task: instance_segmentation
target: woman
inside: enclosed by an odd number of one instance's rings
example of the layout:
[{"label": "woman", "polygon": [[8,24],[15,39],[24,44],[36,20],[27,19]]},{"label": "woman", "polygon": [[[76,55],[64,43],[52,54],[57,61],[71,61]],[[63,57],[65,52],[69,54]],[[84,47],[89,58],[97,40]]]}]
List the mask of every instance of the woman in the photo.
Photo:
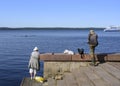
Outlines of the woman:
[{"label": "woman", "polygon": [[95,66],[96,65],[95,56],[95,48],[98,44],[98,35],[93,31],[95,30],[90,30],[88,37],[88,43],[90,47],[90,54],[92,62],[92,63],[90,64]]},{"label": "woman", "polygon": [[35,79],[35,77],[37,72],[40,68],[40,64],[39,61],[40,55],[38,51],[38,48],[36,46],[33,50],[33,52],[31,54],[28,67],[29,67],[29,72],[32,80],[34,76]]}]

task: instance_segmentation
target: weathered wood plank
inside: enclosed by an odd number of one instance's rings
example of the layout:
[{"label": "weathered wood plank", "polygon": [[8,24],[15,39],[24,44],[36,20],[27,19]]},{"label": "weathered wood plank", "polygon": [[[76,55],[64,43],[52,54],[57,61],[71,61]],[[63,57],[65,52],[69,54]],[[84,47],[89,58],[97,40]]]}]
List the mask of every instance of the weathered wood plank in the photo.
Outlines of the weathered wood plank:
[{"label": "weathered wood plank", "polygon": [[[89,54],[85,54],[84,60],[83,58],[82,60],[81,55],[77,54],[72,55],[61,53],[43,53],[45,54],[40,54],[40,60],[49,61],[67,61],[65,62],[70,61],[81,61],[79,62],[83,61],[81,62],[86,61],[91,61]],[[101,54],[97,54],[95,55],[96,59],[97,60],[101,62],[110,61],[117,61],[118,62],[119,61],[120,63],[120,52],[119,54],[115,54],[103,53],[99,53]]]},{"label": "weathered wood plank", "polygon": [[56,81],[54,79],[50,78],[48,80],[48,86],[56,86]]},{"label": "weathered wood plank", "polygon": [[107,60],[110,61],[117,61],[118,62],[119,61],[120,63],[120,53],[118,54],[108,54],[107,56]]},{"label": "weathered wood plank", "polygon": [[57,80],[57,86],[67,86],[65,80]]},{"label": "weathered wood plank", "polygon": [[24,78],[20,86],[42,86],[42,83],[35,81],[34,79],[32,80],[29,78]]},{"label": "weathered wood plank", "polygon": [[62,54],[53,54],[55,55],[49,54],[40,54],[40,60],[49,61],[71,61],[71,57],[72,59],[71,55],[60,53]]},{"label": "weathered wood plank", "polygon": [[100,76],[96,74],[96,72],[94,70],[95,67],[92,69],[88,67],[85,69],[84,70],[85,74],[87,75],[89,79],[93,82],[95,86],[109,86],[109,84],[107,84],[103,79],[102,80]]},{"label": "weathered wood plank", "polygon": [[72,74],[73,73],[66,73],[64,79],[66,81],[66,85],[69,86],[79,86],[75,78]]},{"label": "weathered wood plank", "polygon": [[[79,86],[94,86],[92,82],[90,80],[85,74],[83,70],[82,72],[80,68],[79,70],[76,70],[72,71],[73,75],[74,75]],[[83,68],[82,66],[81,68]]]},{"label": "weathered wood plank", "polygon": [[97,66],[99,67],[91,67],[91,71],[92,69],[98,76],[99,74],[99,77],[105,81],[107,85],[108,84],[110,86],[120,86],[120,81],[114,77],[102,68],[103,67]]},{"label": "weathered wood plank", "polygon": [[104,67],[104,71],[105,70],[109,73],[114,76],[120,80],[120,70],[113,66],[106,63],[101,65],[100,65],[103,69]]},{"label": "weathered wood plank", "polygon": [[115,67],[120,70],[120,62],[109,62],[107,63]]}]

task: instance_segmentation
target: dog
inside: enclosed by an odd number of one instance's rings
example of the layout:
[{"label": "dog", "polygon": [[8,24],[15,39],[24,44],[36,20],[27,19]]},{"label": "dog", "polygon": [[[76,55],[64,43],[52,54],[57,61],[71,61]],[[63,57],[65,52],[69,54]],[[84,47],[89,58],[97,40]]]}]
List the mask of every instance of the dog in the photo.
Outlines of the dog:
[{"label": "dog", "polygon": [[78,48],[78,52],[81,56],[81,58],[84,58],[84,50],[85,49],[81,48],[82,49]]}]

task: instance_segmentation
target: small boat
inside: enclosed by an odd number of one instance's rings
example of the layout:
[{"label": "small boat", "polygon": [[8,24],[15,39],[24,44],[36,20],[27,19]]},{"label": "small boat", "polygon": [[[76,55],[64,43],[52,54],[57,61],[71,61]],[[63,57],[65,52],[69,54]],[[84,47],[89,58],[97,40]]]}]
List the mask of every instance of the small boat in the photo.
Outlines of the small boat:
[{"label": "small boat", "polygon": [[106,28],[105,27],[104,32],[119,32],[120,31],[120,27],[112,26]]}]

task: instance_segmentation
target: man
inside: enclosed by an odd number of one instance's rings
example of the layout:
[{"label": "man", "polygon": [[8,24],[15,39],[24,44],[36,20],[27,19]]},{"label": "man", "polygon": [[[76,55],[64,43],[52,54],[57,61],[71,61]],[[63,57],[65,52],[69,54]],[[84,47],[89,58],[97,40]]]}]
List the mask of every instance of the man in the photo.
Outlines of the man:
[{"label": "man", "polygon": [[88,37],[88,42],[90,49],[90,54],[92,63],[89,65],[94,65],[95,66],[96,65],[95,54],[95,48],[98,44],[98,35],[93,31],[95,30],[90,30]]}]

